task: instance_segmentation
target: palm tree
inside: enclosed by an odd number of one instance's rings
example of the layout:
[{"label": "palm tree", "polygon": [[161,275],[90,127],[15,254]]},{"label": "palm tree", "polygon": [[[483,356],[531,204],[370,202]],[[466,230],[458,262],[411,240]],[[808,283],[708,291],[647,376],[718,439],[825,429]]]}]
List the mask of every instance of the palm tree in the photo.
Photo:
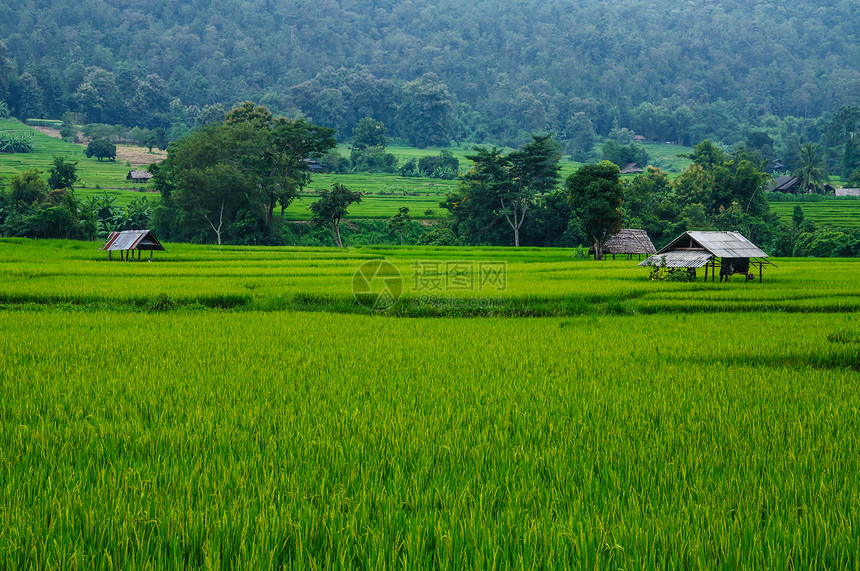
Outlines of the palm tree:
[{"label": "palm tree", "polygon": [[829,181],[827,166],[818,144],[806,143],[799,147],[798,152],[798,168],[793,172],[793,176],[800,179],[800,189],[806,189],[810,194],[814,188],[817,191],[823,188],[823,184]]}]

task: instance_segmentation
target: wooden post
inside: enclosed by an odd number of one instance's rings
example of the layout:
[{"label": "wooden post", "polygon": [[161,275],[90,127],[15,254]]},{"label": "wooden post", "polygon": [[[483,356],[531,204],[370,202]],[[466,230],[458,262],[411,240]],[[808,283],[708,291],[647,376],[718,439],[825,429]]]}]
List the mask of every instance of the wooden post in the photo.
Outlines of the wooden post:
[{"label": "wooden post", "polygon": [[763,262],[759,262],[759,278],[760,284],[762,281],[762,276]]},{"label": "wooden post", "polygon": [[112,261],[112,253],[109,249],[109,262]]},{"label": "wooden post", "polygon": [[705,284],[707,282],[708,274],[708,263],[706,263],[705,266],[705,273],[704,280]]},{"label": "wooden post", "polygon": [[152,262],[153,260],[153,251],[155,250],[150,250],[150,260],[148,261]]}]

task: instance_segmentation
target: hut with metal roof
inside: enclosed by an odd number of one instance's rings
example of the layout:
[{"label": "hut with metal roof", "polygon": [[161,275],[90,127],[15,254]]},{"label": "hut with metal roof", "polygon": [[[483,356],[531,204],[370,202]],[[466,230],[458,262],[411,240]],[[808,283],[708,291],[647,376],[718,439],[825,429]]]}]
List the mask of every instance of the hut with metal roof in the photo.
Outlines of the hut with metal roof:
[{"label": "hut with metal roof", "polygon": [[[642,254],[647,256],[656,253],[656,249],[644,229],[623,229],[613,236],[604,244],[603,251],[604,255],[608,254],[612,254],[614,260],[616,255],[626,255],[628,259],[632,259],[633,255],[638,255],[640,260]],[[593,256],[594,250],[593,246],[589,250],[589,254]]]},{"label": "hut with metal roof", "polygon": [[112,251],[120,251],[120,259],[125,261],[134,260],[134,252],[137,251],[137,260],[141,260],[141,251],[147,250],[150,251],[149,261],[153,260],[153,250],[165,250],[150,229],[142,230],[131,230],[115,232],[111,232],[104,244],[98,249],[109,252],[109,261],[112,260]]},{"label": "hut with metal roof", "polygon": [[727,280],[734,274],[744,274],[747,280],[752,279],[751,267],[758,266],[759,279],[761,283],[763,265],[775,265],[765,259],[768,255],[739,233],[719,231],[687,231],[665,247],[639,264],[641,266],[657,266],[669,268],[688,268],[694,273],[697,268],[705,267],[705,280],[707,281],[710,267],[711,280],[715,281],[716,272],[719,267],[720,281]]}]

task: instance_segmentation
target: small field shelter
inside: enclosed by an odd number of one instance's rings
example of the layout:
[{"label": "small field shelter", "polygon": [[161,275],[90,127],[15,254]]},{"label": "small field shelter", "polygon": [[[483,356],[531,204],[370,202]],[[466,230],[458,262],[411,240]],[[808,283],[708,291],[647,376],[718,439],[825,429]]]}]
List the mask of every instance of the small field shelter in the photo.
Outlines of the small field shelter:
[{"label": "small field shelter", "polygon": [[657,266],[669,268],[687,268],[694,272],[698,268],[705,267],[705,281],[707,281],[710,267],[711,280],[715,281],[716,272],[719,267],[720,281],[727,280],[734,274],[744,274],[747,280],[752,279],[751,267],[758,266],[759,279],[761,283],[763,265],[775,265],[765,259],[769,256],[738,232],[712,231],[687,231],[655,254],[640,263],[639,266]]}]

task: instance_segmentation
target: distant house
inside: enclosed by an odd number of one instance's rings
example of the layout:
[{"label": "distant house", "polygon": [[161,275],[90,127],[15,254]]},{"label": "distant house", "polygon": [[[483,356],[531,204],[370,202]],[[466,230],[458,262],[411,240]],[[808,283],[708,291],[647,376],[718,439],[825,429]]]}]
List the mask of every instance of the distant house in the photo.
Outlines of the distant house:
[{"label": "distant house", "polygon": [[860,188],[842,188],[838,189],[835,189],[835,196],[860,196]]},{"label": "distant house", "polygon": [[[771,185],[770,191],[786,193],[796,193],[801,192],[801,180],[797,177],[785,175],[775,178]],[[829,184],[825,184],[823,188],[826,193],[833,193],[836,189]],[[812,192],[812,185],[808,185],[806,192]]]},{"label": "distant house", "polygon": [[138,170],[132,170],[127,174],[126,180],[137,183],[145,183],[149,181],[153,176],[152,174],[146,171]]},{"label": "distant house", "polygon": [[633,140],[636,142],[642,142],[647,140],[646,137],[645,137],[641,135],[634,135]]},{"label": "distant house", "polygon": [[747,280],[753,279],[750,266],[759,265],[759,281],[762,281],[762,269],[764,264],[773,265],[765,259],[768,255],[739,233],[735,232],[709,231],[687,231],[658,252],[639,264],[639,266],[656,266],[670,268],[688,268],[693,274],[697,268],[705,267],[705,281],[707,281],[709,267],[711,271],[711,280],[715,281],[716,268],[719,268],[721,282],[735,274],[744,274]]},{"label": "distant house", "polygon": [[[628,259],[632,259],[633,254],[641,257],[642,254],[649,255],[653,254],[657,251],[644,229],[623,229],[618,233],[611,237],[605,244],[603,248],[604,255],[612,254],[613,258],[617,255],[626,255]],[[593,247],[589,249],[589,254],[593,255],[594,251]]]},{"label": "distant house", "polygon": [[620,174],[635,174],[642,173],[643,169],[639,167],[637,163],[628,163],[620,170]]},{"label": "distant house", "polygon": [[323,167],[318,161],[314,159],[310,159],[306,158],[307,159],[303,159],[307,166],[309,171],[313,173],[320,173],[324,171]]}]

